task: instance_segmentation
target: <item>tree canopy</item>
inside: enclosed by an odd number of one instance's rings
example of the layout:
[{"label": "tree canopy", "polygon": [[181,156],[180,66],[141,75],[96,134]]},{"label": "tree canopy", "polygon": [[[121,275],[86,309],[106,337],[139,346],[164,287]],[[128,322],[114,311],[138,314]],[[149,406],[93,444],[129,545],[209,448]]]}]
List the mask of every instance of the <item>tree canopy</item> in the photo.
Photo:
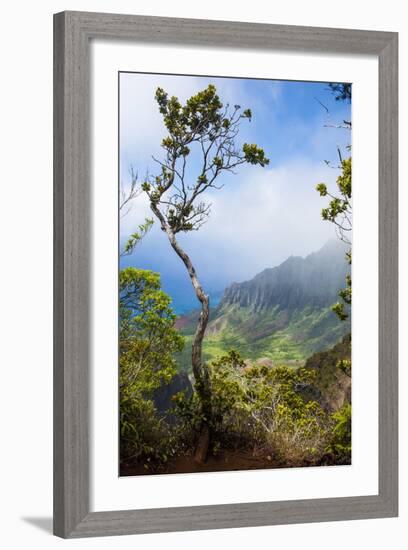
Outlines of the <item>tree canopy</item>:
[{"label": "tree canopy", "polygon": [[156,417],[152,400],[153,392],[163,384],[169,383],[178,370],[174,354],[182,350],[184,339],[174,327],[175,316],[172,310],[170,297],[161,290],[159,274],[150,271],[129,267],[120,271],[119,282],[120,297],[119,368],[122,456],[136,455],[154,451],[148,443],[158,431],[160,423]]},{"label": "tree canopy", "polygon": [[[162,223],[166,223],[174,235],[181,231],[186,232],[199,229],[207,219],[210,212],[210,205],[201,198],[208,189],[220,187],[217,181],[223,172],[231,172],[240,165],[247,163],[254,165],[266,166],[269,162],[263,150],[255,144],[244,143],[240,149],[235,142],[239,132],[240,122],[245,119],[251,121],[252,113],[250,109],[242,110],[238,104],[231,108],[228,104],[224,106],[216,92],[215,86],[210,84],[206,89],[189,98],[183,106],[175,95],[171,97],[161,88],[157,89],[155,98],[168,133],[161,143],[164,153],[164,159],[154,159],[160,166],[160,172],[156,175],[150,175],[142,185],[150,200],[154,211]],[[187,169],[188,158],[192,153],[195,147],[200,158],[200,167],[195,177]]]}]

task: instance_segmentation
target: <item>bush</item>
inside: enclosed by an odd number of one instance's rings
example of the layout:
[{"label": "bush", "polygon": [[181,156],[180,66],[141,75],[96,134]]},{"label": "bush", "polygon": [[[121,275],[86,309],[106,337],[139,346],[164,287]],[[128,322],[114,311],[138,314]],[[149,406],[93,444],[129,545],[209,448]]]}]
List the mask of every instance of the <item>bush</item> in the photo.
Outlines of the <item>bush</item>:
[{"label": "bush", "polygon": [[351,404],[346,404],[333,414],[332,415],[332,419],[333,425],[331,433],[331,438],[329,446],[327,450],[333,457],[333,461],[338,464],[351,464],[351,456],[352,446],[351,433],[352,409]]},{"label": "bush", "polygon": [[[282,367],[271,367],[246,364],[237,352],[231,351],[210,364],[212,399],[211,438],[213,450],[221,448],[247,448],[262,456],[273,456],[275,461],[286,466],[296,466],[318,464],[331,440],[331,416],[315,401],[305,401],[300,392],[306,386],[312,384],[316,373],[310,370]],[[199,404],[194,395],[187,399],[180,393],[175,399],[176,413],[185,420],[185,427],[199,426],[201,422]]]}]

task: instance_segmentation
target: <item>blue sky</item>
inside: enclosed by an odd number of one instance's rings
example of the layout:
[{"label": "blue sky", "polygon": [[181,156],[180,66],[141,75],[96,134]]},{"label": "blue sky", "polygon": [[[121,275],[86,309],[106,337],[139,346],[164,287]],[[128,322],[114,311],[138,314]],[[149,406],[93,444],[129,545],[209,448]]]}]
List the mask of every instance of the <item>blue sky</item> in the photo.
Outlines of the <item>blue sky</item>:
[{"label": "blue sky", "polygon": [[[337,146],[344,152],[352,137],[347,130],[328,127],[351,119],[351,107],[349,103],[335,101],[326,83],[156,75],[120,73],[120,179],[125,189],[129,182],[129,171],[131,167],[143,178],[147,171],[154,174],[157,168],[151,155],[161,158],[160,144],[166,132],[154,99],[155,89],[160,86],[183,102],[210,83],[214,84],[223,103],[252,108],[252,122],[242,121],[238,143],[256,143],[264,149],[271,162],[268,167],[241,166],[235,175],[221,176],[225,185],[221,190],[211,190],[206,198],[212,205],[209,221],[197,232],[178,235],[180,241],[190,255],[206,291],[215,296],[229,284],[249,279],[264,269],[279,264],[291,255],[305,255],[320,248],[328,239],[335,237],[333,225],[320,219],[320,210],[327,203],[315,192],[315,185],[322,181],[334,186],[338,170],[328,167],[324,161],[338,162]],[[163,288],[171,294],[176,311],[187,310],[196,302],[185,269],[156,223],[132,256],[123,258],[121,265],[132,265],[161,272]],[[120,222],[121,243],[148,216],[152,216],[145,197],[141,194],[133,202],[132,208]],[[195,168],[195,162],[192,156],[191,173]]]}]

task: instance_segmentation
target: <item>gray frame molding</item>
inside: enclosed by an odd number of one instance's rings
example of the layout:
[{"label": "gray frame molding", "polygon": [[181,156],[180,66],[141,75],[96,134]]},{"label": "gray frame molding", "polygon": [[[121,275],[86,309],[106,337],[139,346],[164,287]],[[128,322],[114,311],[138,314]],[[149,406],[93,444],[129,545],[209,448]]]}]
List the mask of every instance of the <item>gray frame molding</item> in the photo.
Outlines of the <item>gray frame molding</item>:
[{"label": "gray frame molding", "polygon": [[[398,508],[398,419],[397,351],[398,347],[397,274],[398,126],[398,33],[305,27],[78,12],[64,12],[54,15],[54,275],[54,533],[64,538],[235,527],[388,517],[396,517]],[[138,510],[90,512],[89,507],[89,318],[89,216],[90,212],[89,167],[89,41],[93,38],[107,38],[166,44],[180,44],[259,49],[270,49],[349,54],[372,54],[379,58],[379,335],[379,495],[370,496]]]}]

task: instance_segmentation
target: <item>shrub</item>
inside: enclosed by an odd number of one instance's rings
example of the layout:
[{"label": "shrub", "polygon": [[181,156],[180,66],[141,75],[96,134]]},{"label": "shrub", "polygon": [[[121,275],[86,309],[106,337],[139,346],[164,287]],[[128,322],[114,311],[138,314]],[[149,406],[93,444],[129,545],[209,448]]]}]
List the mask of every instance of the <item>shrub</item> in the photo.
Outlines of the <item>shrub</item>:
[{"label": "shrub", "polygon": [[121,460],[138,459],[166,460],[175,443],[169,427],[158,415],[152,399],[154,391],[164,383],[170,382],[177,370],[177,366],[174,355],[182,349],[184,340],[174,327],[175,316],[170,305],[170,297],[161,290],[159,275],[153,272],[129,267],[120,272],[120,303],[119,360]]},{"label": "shrub", "polygon": [[[301,390],[312,383],[316,373],[310,370],[282,367],[272,367],[246,364],[237,352],[231,351],[210,364],[212,402],[211,437],[213,450],[221,448],[251,448],[255,453],[266,456],[273,455],[275,460],[286,466],[299,466],[307,464],[317,464],[329,443],[331,422],[330,417],[316,401],[306,401],[301,394]],[[186,426],[199,426],[201,421],[199,405],[194,395],[187,399],[180,393],[175,399],[177,414],[186,421]]]},{"label": "shrub", "polygon": [[333,461],[337,464],[351,464],[351,458],[352,445],[351,436],[351,431],[352,409],[351,404],[346,404],[333,414],[332,415],[332,423],[331,438],[329,446],[327,450],[333,457]]}]

